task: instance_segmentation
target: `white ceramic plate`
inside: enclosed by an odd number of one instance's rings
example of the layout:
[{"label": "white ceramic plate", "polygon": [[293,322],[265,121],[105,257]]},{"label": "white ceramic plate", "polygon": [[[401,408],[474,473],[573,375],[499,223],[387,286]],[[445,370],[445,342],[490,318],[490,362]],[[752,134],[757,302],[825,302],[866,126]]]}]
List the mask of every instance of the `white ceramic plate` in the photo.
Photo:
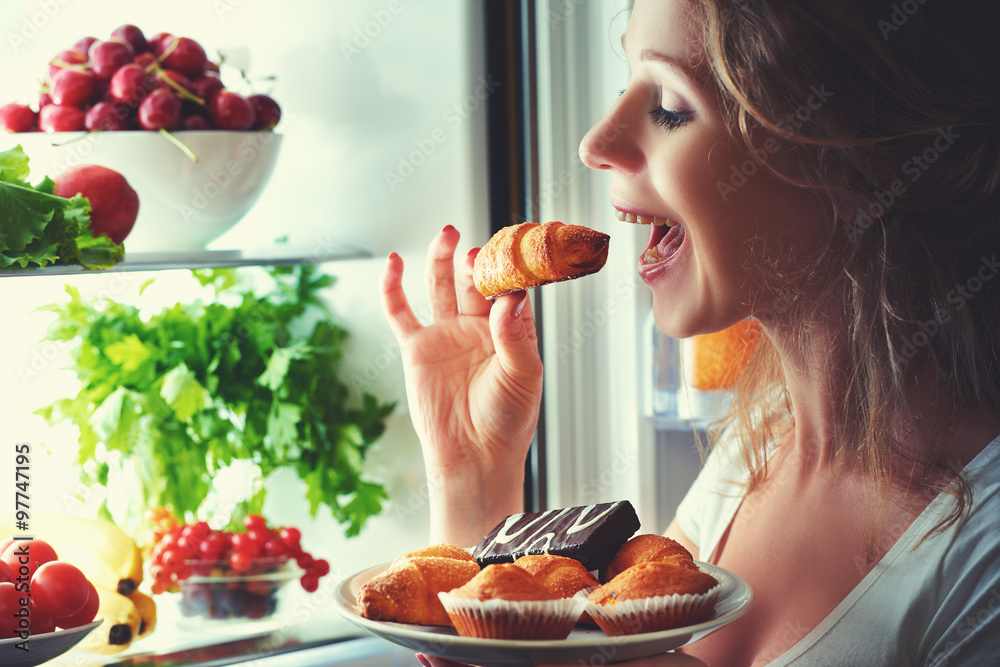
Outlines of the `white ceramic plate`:
[{"label": "white ceramic plate", "polygon": [[552,661],[588,664],[602,664],[651,656],[672,650],[705,636],[739,617],[752,605],[753,591],[744,580],[729,571],[700,561],[696,561],[703,570],[716,578],[723,587],[715,606],[715,613],[712,619],[699,624],[663,631],[619,637],[609,637],[600,630],[574,629],[567,639],[526,641],[470,638],[458,636],[452,628],[413,625],[374,621],[359,616],[356,611],[356,596],[361,586],[389,566],[384,564],[370,568],[345,579],[337,587],[335,602],[338,611],[351,622],[374,635],[422,653],[479,665],[498,665]]},{"label": "white ceramic plate", "polygon": [[48,661],[64,653],[81,641],[94,629],[101,624],[102,620],[97,620],[92,623],[75,628],[31,636],[28,643],[29,651],[20,650],[16,645],[23,641],[18,638],[12,638],[0,640],[0,663],[6,667],[32,667]]}]

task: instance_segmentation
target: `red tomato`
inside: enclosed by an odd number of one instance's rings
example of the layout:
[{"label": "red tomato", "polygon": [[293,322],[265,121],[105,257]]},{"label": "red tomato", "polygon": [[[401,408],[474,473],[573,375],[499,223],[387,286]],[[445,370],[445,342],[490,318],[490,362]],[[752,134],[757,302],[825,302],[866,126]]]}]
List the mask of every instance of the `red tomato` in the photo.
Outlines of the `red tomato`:
[{"label": "red tomato", "polygon": [[93,621],[97,614],[100,602],[99,594],[93,585],[88,580],[89,592],[87,601],[77,613],[68,617],[56,619],[56,626],[60,628],[67,629],[73,628],[88,624]]},{"label": "red tomato", "polygon": [[16,579],[25,575],[30,579],[39,566],[45,563],[58,560],[56,552],[48,543],[38,539],[32,540],[16,540],[8,546],[0,557],[10,568]]},{"label": "red tomato", "polygon": [[50,561],[39,566],[31,580],[30,584],[33,602],[54,618],[70,617],[78,613],[88,602],[90,583],[77,567],[64,561]]},{"label": "red tomato", "polygon": [[10,536],[0,541],[0,555],[2,555],[8,546],[14,542],[16,537]]},{"label": "red tomato", "polygon": [[19,628],[19,619],[15,615],[20,609],[20,601],[22,594],[17,591],[14,584],[8,582],[0,583],[0,639],[5,639],[14,637]]},{"label": "red tomato", "polygon": [[48,633],[55,631],[56,627],[55,620],[47,610],[39,606],[33,598],[29,603],[30,623],[30,635],[36,635]]},{"label": "red tomato", "polygon": [[8,565],[4,562],[0,560],[0,583],[13,582],[14,578],[13,573]]}]

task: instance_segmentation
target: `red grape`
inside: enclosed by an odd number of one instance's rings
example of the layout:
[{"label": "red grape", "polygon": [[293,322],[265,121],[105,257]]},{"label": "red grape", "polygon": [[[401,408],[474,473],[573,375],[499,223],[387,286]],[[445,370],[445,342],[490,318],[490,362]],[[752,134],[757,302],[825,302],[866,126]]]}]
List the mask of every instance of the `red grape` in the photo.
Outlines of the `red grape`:
[{"label": "red grape", "polygon": [[226,130],[248,130],[253,127],[256,119],[254,108],[248,99],[234,92],[226,90],[221,90],[211,100],[210,107],[212,118],[216,128]]},{"label": "red grape", "polygon": [[266,520],[260,514],[249,514],[244,518],[243,523],[248,532],[260,532],[267,529]]},{"label": "red grape", "polygon": [[85,126],[85,113],[77,107],[52,103],[41,108],[38,117],[38,123],[39,129],[45,132],[62,132],[83,130]]},{"label": "red grape", "polygon": [[301,533],[296,527],[287,527],[280,529],[279,534],[281,539],[289,549],[295,550],[299,546],[301,538]]},{"label": "red grape", "polygon": [[36,112],[26,105],[14,103],[10,103],[0,107],[0,130],[4,130],[15,133],[28,132],[35,128],[35,124],[37,116]]},{"label": "red grape", "polygon": [[255,94],[248,97],[255,110],[256,118],[254,129],[272,129],[279,123],[281,116],[281,111],[280,107],[272,97],[262,94]]},{"label": "red grape", "polygon": [[177,70],[187,75],[194,76],[200,75],[204,72],[207,61],[207,56],[202,46],[195,40],[185,37],[175,37],[165,43],[161,57],[162,65],[167,68]]},{"label": "red grape", "polygon": [[156,130],[160,129],[173,130],[179,128],[181,121],[181,103],[178,97],[168,90],[158,88],[145,97],[139,105],[138,114],[139,126],[146,130]]},{"label": "red grape", "polygon": [[234,551],[231,555],[229,559],[230,568],[237,574],[241,574],[247,571],[251,567],[253,558],[244,552],[240,551]]},{"label": "red grape", "polygon": [[134,55],[131,45],[125,42],[111,40],[107,41],[96,41],[89,50],[89,57],[94,75],[101,79],[110,79],[121,66],[132,62]]},{"label": "red grape", "polygon": [[305,591],[311,593],[315,592],[319,587],[319,576],[310,573],[306,573],[301,577],[300,582]]},{"label": "red grape", "polygon": [[121,67],[115,72],[110,81],[109,94],[112,100],[120,103],[135,106],[144,99],[149,92],[156,88],[156,84],[153,78],[140,64],[130,63]]},{"label": "red grape", "polygon": [[94,105],[85,114],[85,129],[89,131],[122,131],[131,129],[128,108],[108,101],[101,101]]},{"label": "red grape", "polygon": [[125,24],[115,29],[111,34],[111,39],[128,43],[132,47],[134,54],[140,54],[146,51],[147,47],[147,41],[142,31],[136,26],[129,24]]},{"label": "red grape", "polygon": [[47,80],[51,82],[56,74],[63,69],[74,67],[82,68],[88,61],[87,52],[75,49],[68,49],[58,53],[49,63],[47,74]]},{"label": "red grape", "polygon": [[49,93],[53,103],[83,107],[87,105],[94,97],[96,91],[94,75],[87,70],[71,69],[67,68],[57,72],[50,83]]}]

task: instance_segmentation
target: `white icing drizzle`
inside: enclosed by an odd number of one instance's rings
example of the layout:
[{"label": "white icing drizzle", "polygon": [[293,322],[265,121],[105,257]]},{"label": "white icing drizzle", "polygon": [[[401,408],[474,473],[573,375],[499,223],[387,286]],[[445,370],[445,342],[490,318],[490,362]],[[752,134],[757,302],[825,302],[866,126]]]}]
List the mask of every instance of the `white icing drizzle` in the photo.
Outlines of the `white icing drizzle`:
[{"label": "white icing drizzle", "polygon": [[518,546],[510,548],[511,555],[540,551],[547,554],[557,536],[556,531],[545,532],[547,528],[567,513],[576,510],[578,514],[573,523],[565,532],[568,535],[587,530],[620,505],[620,502],[609,503],[605,510],[589,516],[597,507],[596,503],[580,508],[565,508],[559,511],[551,510],[543,512],[523,526],[511,533],[511,531],[518,521],[523,520],[524,514],[509,516],[490,542],[479,551],[479,555],[489,554],[494,546],[509,544],[522,537],[530,528],[535,527]]}]

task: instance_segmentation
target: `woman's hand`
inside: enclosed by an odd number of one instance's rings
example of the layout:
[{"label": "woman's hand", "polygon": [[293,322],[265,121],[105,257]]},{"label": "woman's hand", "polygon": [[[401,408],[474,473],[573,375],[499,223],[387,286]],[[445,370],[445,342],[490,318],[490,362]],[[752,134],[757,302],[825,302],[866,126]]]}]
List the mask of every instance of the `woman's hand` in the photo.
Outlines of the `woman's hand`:
[{"label": "woman's hand", "polygon": [[[665,653],[650,657],[622,662],[615,662],[613,654],[608,658],[604,652],[596,651],[592,661],[580,659],[575,664],[588,665],[595,665],[616,664],[622,667],[707,667],[706,663],[694,657],[676,653]],[[417,654],[418,661],[426,667],[470,667],[466,665],[442,658],[429,656],[425,654]],[[536,663],[536,667],[544,667],[544,663]]]},{"label": "woman's hand", "polygon": [[542,367],[531,309],[526,291],[497,298],[493,304],[481,296],[473,284],[471,268],[478,249],[471,251],[462,266],[455,270],[454,253],[459,240],[459,232],[449,224],[430,244],[426,274],[432,324],[422,326],[408,304],[402,285],[402,259],[394,253],[390,255],[382,277],[382,307],[401,349],[409,408],[423,451],[429,486],[432,539],[470,547],[501,519],[522,509],[524,461],[537,424],[542,385]]}]

